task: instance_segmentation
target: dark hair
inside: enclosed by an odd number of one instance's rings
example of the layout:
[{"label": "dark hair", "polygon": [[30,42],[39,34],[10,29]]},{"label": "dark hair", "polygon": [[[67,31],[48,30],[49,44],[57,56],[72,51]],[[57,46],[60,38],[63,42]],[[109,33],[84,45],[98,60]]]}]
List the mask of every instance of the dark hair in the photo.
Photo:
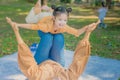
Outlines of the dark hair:
[{"label": "dark hair", "polygon": [[53,12],[53,16],[56,16],[61,14],[62,13],[66,13],[69,17],[69,14],[72,10],[72,8],[68,8],[66,9],[65,7],[61,6],[55,7],[57,6],[53,5],[51,7],[54,11]]},{"label": "dark hair", "polygon": [[105,7],[105,3],[103,2],[101,2],[102,7]]}]

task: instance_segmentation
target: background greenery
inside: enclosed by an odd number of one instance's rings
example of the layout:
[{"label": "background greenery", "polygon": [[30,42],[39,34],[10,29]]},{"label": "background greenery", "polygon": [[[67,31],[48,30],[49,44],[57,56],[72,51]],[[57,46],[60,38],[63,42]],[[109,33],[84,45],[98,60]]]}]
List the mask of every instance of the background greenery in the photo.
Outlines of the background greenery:
[{"label": "background greenery", "polygon": [[[105,29],[96,29],[92,34],[90,38],[91,45],[92,51],[91,55],[95,55],[103,57],[112,58],[120,60],[120,9],[119,11],[120,7],[118,6],[113,6],[109,11],[105,20],[105,24],[106,23],[108,27]],[[17,51],[17,44],[14,33],[13,32],[9,24],[6,23],[5,17],[7,16],[11,18],[15,21],[21,23],[25,23],[25,18],[28,13],[30,10],[34,5],[33,3],[30,3],[26,0],[0,0],[0,39],[0,56],[11,54]],[[61,3],[56,0],[57,1],[50,0],[49,5],[52,4],[62,5],[73,8],[73,12],[71,14],[72,17],[69,19],[68,24],[73,27],[76,28],[80,28],[90,23],[97,21],[97,11],[99,7],[100,6],[96,6],[96,7],[90,5],[90,3],[85,3],[87,2],[77,4]],[[20,29],[20,32],[22,37],[29,46],[33,43],[36,42],[37,44],[40,40],[38,36],[37,31],[28,30],[24,29]],[[78,42],[78,41],[82,39],[83,35],[77,38],[72,35],[66,34],[66,33],[64,34],[65,38],[65,49],[74,50],[76,45]]]}]

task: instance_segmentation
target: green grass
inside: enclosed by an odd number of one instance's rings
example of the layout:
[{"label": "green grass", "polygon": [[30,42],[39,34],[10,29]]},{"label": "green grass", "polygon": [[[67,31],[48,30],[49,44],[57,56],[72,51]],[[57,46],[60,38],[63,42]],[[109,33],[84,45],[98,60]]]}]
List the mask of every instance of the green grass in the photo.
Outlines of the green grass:
[{"label": "green grass", "polygon": [[[96,29],[92,34],[90,38],[92,51],[92,55],[97,55],[103,57],[113,58],[116,59],[120,59],[120,31],[119,33],[120,29],[119,25],[115,24],[119,22],[115,21],[114,20],[111,24],[110,21],[106,21],[106,22],[108,26],[106,29]],[[66,43],[67,41],[66,45],[67,49],[74,50],[75,48],[75,46],[80,39],[82,39],[83,35],[78,38],[76,38],[70,35],[66,35],[65,33],[66,38],[65,36]],[[93,22],[97,21],[94,19],[90,20],[92,19],[72,19],[68,22],[70,22],[70,25],[75,27],[78,28],[78,27],[75,26],[79,26],[80,24],[80,27],[90,23]]]},{"label": "green grass", "polygon": [[120,80],[120,78],[118,79],[119,80]]},{"label": "green grass", "polygon": [[[13,20],[20,23],[25,23],[25,16],[26,16],[33,5],[34,4],[29,3],[25,0],[1,0],[0,5],[0,25],[1,23],[0,30],[0,57],[4,55],[5,55],[13,53],[17,51],[17,43],[13,31],[9,25],[9,24],[6,23],[5,18],[7,16],[12,18],[12,20]],[[109,17],[118,18],[114,20],[105,20],[105,23],[109,26],[105,29],[96,29],[92,34],[90,38],[91,46],[92,50],[92,54],[90,55],[95,55],[103,57],[111,58],[120,60],[120,14],[119,16],[120,12],[119,10],[116,6],[113,11],[113,9],[112,9],[108,12],[107,17]],[[96,8],[95,11],[93,8],[84,6],[78,5],[73,4],[73,10],[72,15],[83,16],[92,16],[97,14],[96,12]],[[20,29],[20,32],[22,37],[27,44],[30,45],[34,42],[39,42],[39,40],[40,40],[38,36],[37,31],[28,30],[24,29]],[[81,35],[81,36],[77,38],[72,35],[65,33],[65,49],[74,50],[78,41],[82,39],[84,35]],[[97,21],[98,20],[93,18],[89,19],[82,19],[71,18],[68,23],[71,26],[75,28],[80,28],[90,23]],[[68,5],[63,4],[61,4],[69,7],[72,4],[66,4]]]}]

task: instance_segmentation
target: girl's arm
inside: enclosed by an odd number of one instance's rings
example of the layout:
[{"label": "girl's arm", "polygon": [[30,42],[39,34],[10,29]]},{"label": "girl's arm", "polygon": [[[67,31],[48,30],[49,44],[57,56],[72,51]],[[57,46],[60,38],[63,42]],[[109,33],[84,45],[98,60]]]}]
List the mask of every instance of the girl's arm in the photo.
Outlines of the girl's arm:
[{"label": "girl's arm", "polygon": [[92,23],[92,24],[88,26],[87,31],[88,32],[92,32],[94,29],[95,31],[95,29],[100,22],[100,21],[99,19],[96,23]]},{"label": "girl's arm", "polygon": [[[44,19],[43,20],[41,20],[41,22],[39,22],[38,24],[21,24],[14,22],[10,18],[6,17],[6,19],[9,24],[14,25],[15,23],[18,27],[25,28],[25,29],[31,29],[31,30],[40,30],[44,32],[49,32],[50,29],[47,23],[44,23]],[[42,22],[43,21],[43,22]]]},{"label": "girl's arm", "polygon": [[87,27],[87,26],[84,27],[80,29],[76,29],[67,25],[66,24],[65,30],[64,28],[65,32],[66,32],[73,35],[77,37],[79,37],[79,35],[80,35],[85,32],[85,31]]},{"label": "girl's arm", "polygon": [[27,29],[31,29],[32,31],[32,24],[22,24],[16,23],[18,27],[24,28]]},{"label": "girl's arm", "polygon": [[70,34],[75,35],[77,37],[78,37],[86,31],[88,27],[88,25],[83,27],[79,29],[76,29],[71,27],[67,25],[65,29],[66,32]]},{"label": "girl's arm", "polygon": [[79,31],[79,35],[80,35],[85,32],[88,31],[86,32],[90,32],[94,30],[100,22],[100,21],[99,19],[96,23],[92,23],[86,26],[81,29],[77,30]]},{"label": "girl's arm", "polygon": [[12,21],[10,18],[6,17],[7,22],[11,25],[14,25],[15,24],[19,27],[27,29],[32,29],[32,24],[20,24]]},{"label": "girl's arm", "polygon": [[[68,26],[67,25],[65,29],[67,33],[75,35],[77,37],[78,37],[82,34],[87,31],[88,27],[90,29],[91,28],[92,29],[96,28],[97,24],[99,23],[99,21],[96,23],[92,23],[83,27],[84,28],[78,29],[76,29]],[[94,26],[95,24],[96,26]]]},{"label": "girl's arm", "polygon": [[80,35],[87,31],[87,30],[91,28],[92,29],[94,27],[95,23],[92,23],[88,25],[83,27],[84,28],[78,29],[78,34]]},{"label": "girl's arm", "polygon": [[84,28],[78,29],[78,34],[79,36],[85,32],[87,30],[88,26],[89,25],[82,27]]}]

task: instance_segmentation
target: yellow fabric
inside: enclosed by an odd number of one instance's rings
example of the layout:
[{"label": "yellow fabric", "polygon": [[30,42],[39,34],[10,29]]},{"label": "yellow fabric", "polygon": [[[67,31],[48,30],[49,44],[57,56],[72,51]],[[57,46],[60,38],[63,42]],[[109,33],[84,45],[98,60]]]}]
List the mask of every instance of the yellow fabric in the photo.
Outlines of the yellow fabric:
[{"label": "yellow fabric", "polygon": [[66,32],[70,34],[75,35],[77,38],[79,35],[78,30],[68,26],[69,25],[66,25],[62,28],[60,28],[56,31],[54,30],[53,23],[54,22],[52,16],[47,16],[49,17],[46,17],[41,20],[36,24],[32,24],[32,29],[35,30],[42,30],[44,32],[49,32],[53,34]]},{"label": "yellow fabric", "polygon": [[[39,65],[37,65],[36,61],[35,61],[33,56],[32,53],[29,48],[25,43],[19,44],[18,45],[18,63],[21,70],[29,80],[56,80],[54,79],[59,78],[61,80],[78,80],[79,77],[82,73],[84,69],[90,54],[90,45],[88,39],[88,37],[86,37],[81,41],[80,41],[75,50],[74,57],[72,63],[68,69],[64,69],[61,65],[53,61],[49,60],[48,60],[44,62]],[[43,53],[44,55],[44,52]]]}]

